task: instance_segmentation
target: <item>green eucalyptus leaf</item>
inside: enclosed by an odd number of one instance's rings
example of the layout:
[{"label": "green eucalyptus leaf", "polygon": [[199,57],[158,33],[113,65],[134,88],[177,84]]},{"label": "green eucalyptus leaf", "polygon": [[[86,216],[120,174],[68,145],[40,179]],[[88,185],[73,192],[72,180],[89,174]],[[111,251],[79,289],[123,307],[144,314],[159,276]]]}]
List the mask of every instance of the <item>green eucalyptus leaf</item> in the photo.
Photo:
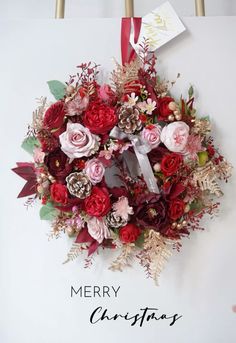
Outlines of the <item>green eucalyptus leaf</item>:
[{"label": "green eucalyptus leaf", "polygon": [[52,203],[48,202],[47,204],[42,206],[40,210],[40,219],[43,220],[53,220],[58,214],[58,210],[54,208]]},{"label": "green eucalyptus leaf", "polygon": [[138,248],[142,248],[144,243],[144,232],[142,232],[139,236],[137,240],[135,242],[135,246],[140,247]]},{"label": "green eucalyptus leaf", "polygon": [[193,86],[191,85],[188,91],[189,100],[190,99],[193,97],[194,91]]},{"label": "green eucalyptus leaf", "polygon": [[55,80],[52,80],[47,82],[48,85],[51,93],[52,93],[56,100],[58,100],[63,99],[63,98],[65,95],[66,85],[63,83],[59,81]]},{"label": "green eucalyptus leaf", "polygon": [[34,136],[30,136],[30,137],[25,138],[21,145],[22,148],[27,152],[32,155],[35,147],[39,147],[40,145],[39,141]]}]

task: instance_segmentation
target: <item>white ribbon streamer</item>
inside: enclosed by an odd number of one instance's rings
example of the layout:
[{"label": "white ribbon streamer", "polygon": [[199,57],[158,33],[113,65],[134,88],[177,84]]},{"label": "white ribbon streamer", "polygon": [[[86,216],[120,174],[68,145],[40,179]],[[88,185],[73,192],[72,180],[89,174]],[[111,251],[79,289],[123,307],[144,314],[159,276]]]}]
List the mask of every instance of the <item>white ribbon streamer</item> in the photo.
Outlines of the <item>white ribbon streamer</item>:
[{"label": "white ribbon streamer", "polygon": [[133,146],[134,150],[136,156],[143,176],[149,190],[151,192],[159,194],[159,190],[150,162],[148,158],[147,153],[151,151],[151,150],[150,146],[139,137],[139,136],[131,134],[127,134],[123,132],[120,128],[116,126],[112,130],[110,134],[110,137],[121,140],[127,138],[129,139]]}]

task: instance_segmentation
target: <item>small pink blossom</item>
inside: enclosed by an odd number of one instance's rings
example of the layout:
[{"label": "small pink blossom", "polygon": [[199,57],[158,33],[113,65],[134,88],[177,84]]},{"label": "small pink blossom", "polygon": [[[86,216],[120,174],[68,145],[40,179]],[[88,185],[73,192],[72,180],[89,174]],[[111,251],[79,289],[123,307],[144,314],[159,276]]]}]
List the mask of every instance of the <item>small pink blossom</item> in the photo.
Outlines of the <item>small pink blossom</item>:
[{"label": "small pink blossom", "polygon": [[192,159],[197,159],[197,153],[201,151],[203,151],[202,143],[202,139],[199,135],[195,135],[191,134],[192,135],[189,135],[187,143],[185,148],[184,153]]},{"label": "small pink blossom", "polygon": [[40,164],[44,162],[45,153],[42,151],[40,147],[35,147],[37,148],[34,148],[33,154],[34,162]]},{"label": "small pink blossom", "polygon": [[133,208],[129,206],[128,200],[127,197],[122,196],[122,197],[119,198],[117,202],[113,204],[113,209],[116,215],[127,221],[129,217],[129,215],[132,215],[133,213]]},{"label": "small pink blossom", "polygon": [[112,156],[112,151],[108,150],[101,150],[99,153],[99,157],[104,158],[107,160],[110,160]]},{"label": "small pink blossom", "polygon": [[108,101],[113,93],[110,86],[106,84],[103,84],[99,89],[98,94],[99,92],[99,97],[104,101]]},{"label": "small pink blossom", "polygon": [[93,185],[97,184],[97,183],[101,182],[105,172],[105,168],[101,161],[99,159],[95,158],[92,159],[87,161],[85,165],[84,171]]},{"label": "small pink blossom", "polygon": [[123,152],[128,150],[129,148],[133,146],[131,143],[127,142],[121,145],[120,146],[119,152],[122,154]]},{"label": "small pink blossom", "polygon": [[110,232],[103,218],[91,217],[87,222],[88,231],[91,237],[93,237],[98,243],[102,243],[103,240],[106,239],[110,237]]},{"label": "small pink blossom", "polygon": [[89,100],[88,96],[81,97],[79,93],[75,96],[75,98],[68,102],[66,106],[66,115],[68,116],[72,116],[79,115],[87,108],[89,101]]}]

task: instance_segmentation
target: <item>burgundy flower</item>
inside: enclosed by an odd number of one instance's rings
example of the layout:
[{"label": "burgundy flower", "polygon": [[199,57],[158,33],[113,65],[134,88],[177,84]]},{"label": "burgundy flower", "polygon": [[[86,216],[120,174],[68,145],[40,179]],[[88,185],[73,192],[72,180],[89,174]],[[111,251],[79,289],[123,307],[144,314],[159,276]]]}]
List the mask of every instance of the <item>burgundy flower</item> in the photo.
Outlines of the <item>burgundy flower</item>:
[{"label": "burgundy flower", "polygon": [[150,228],[160,232],[164,232],[167,227],[169,223],[169,219],[167,215],[168,211],[167,204],[165,200],[158,194],[151,193],[147,195],[143,195],[139,198],[139,202],[137,207],[135,210],[135,215],[137,223],[141,225],[145,228]]},{"label": "burgundy flower", "polygon": [[48,154],[45,158],[45,162],[48,168],[50,174],[55,177],[64,179],[71,172],[72,168],[72,164],[69,164],[69,160],[67,156],[59,149],[56,150]]}]

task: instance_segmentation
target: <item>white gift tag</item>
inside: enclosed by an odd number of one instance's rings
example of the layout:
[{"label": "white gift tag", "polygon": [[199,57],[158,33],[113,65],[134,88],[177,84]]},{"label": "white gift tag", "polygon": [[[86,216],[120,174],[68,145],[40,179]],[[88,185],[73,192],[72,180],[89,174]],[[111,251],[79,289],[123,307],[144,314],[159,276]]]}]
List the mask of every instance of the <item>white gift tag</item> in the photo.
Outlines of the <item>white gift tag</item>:
[{"label": "white gift tag", "polygon": [[150,51],[154,51],[162,46],[177,36],[181,33],[186,30],[186,29],[173,8],[169,2],[167,1],[147,15],[142,18],[142,25],[138,41],[135,45],[134,40],[134,36],[132,32],[130,42],[138,54],[140,48],[139,44],[143,43],[144,39],[148,39]]}]

